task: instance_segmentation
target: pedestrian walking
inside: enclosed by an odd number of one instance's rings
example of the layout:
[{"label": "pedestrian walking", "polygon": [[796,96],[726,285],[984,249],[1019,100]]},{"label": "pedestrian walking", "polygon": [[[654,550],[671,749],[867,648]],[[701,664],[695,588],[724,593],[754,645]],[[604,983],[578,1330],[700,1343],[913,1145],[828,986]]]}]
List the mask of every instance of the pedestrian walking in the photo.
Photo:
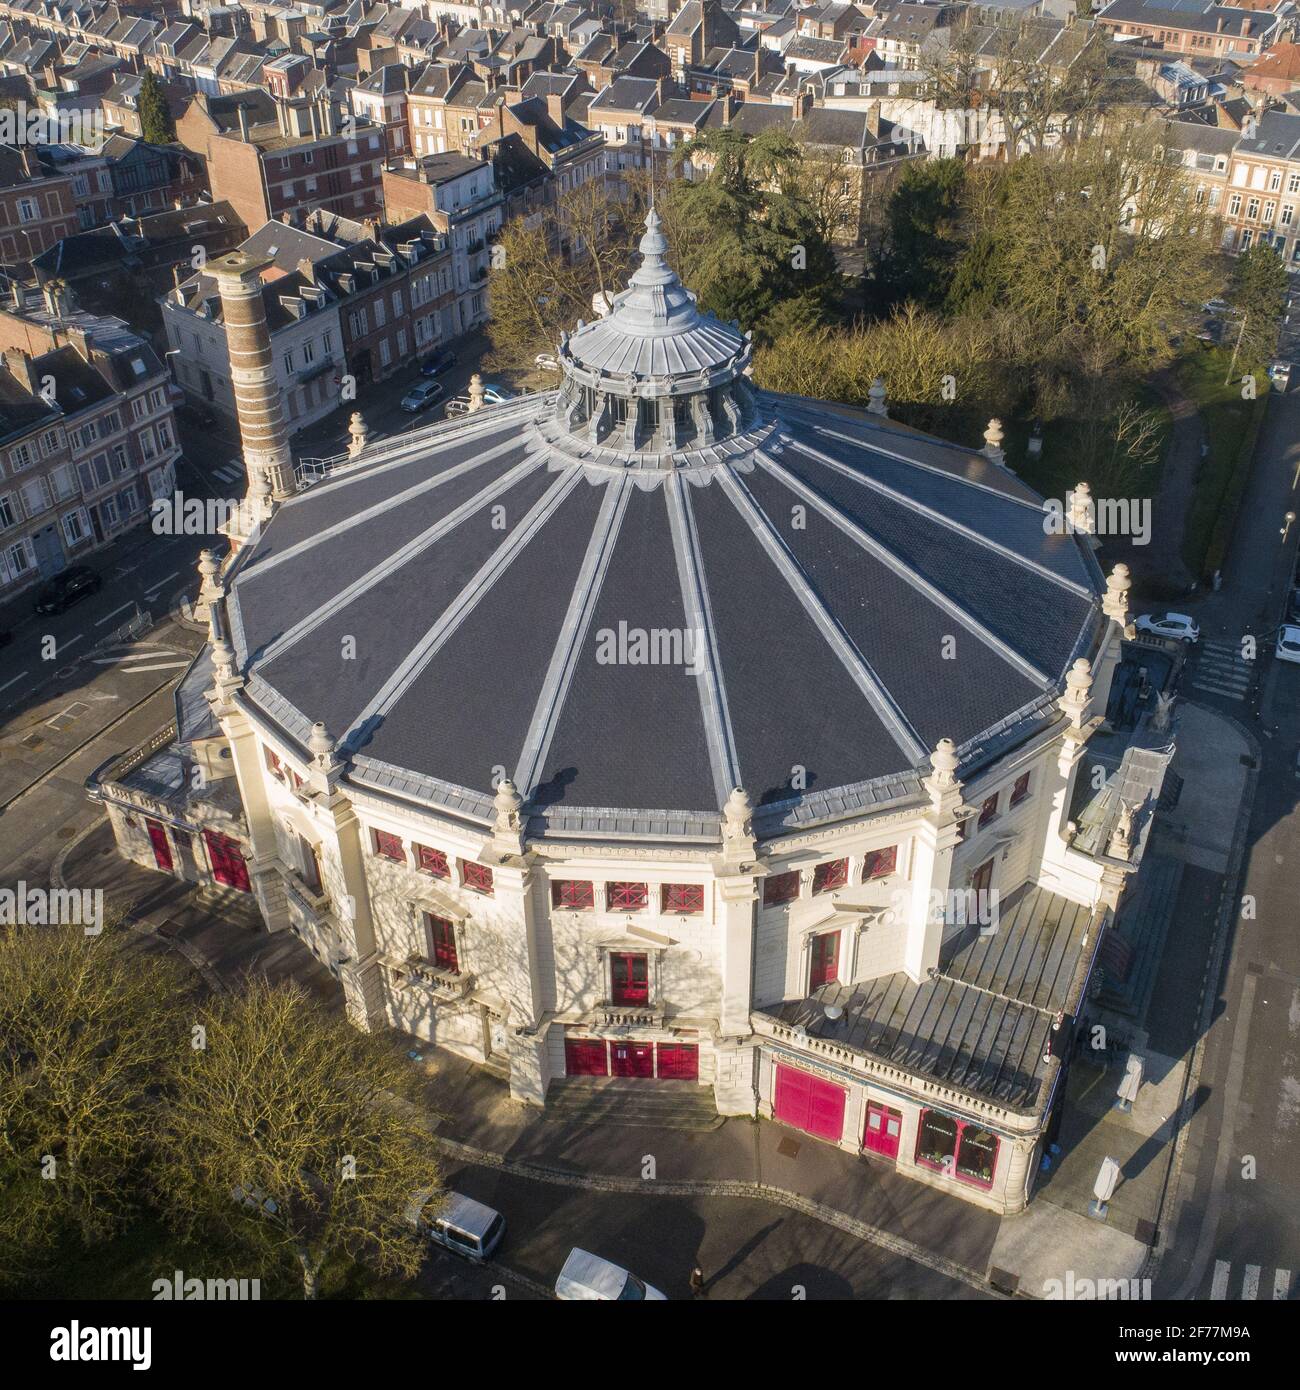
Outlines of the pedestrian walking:
[{"label": "pedestrian walking", "polygon": [[692,1268],[689,1278],[689,1284],[692,1297],[698,1298],[704,1296],[704,1276],[701,1268],[698,1264]]}]

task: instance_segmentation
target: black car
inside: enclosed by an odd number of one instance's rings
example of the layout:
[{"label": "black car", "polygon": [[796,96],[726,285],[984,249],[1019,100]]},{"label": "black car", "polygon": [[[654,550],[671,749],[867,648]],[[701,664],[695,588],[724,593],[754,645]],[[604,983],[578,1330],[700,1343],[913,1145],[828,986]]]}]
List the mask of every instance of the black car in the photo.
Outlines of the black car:
[{"label": "black car", "polygon": [[439,350],[433,354],[422,363],[420,370],[423,376],[438,376],[450,370],[456,366],[458,359],[455,353],[444,350]]},{"label": "black car", "polygon": [[98,592],[102,585],[102,577],[88,566],[78,565],[66,569],[46,583],[37,594],[35,608],[36,614],[54,614],[61,613],[88,595]]}]

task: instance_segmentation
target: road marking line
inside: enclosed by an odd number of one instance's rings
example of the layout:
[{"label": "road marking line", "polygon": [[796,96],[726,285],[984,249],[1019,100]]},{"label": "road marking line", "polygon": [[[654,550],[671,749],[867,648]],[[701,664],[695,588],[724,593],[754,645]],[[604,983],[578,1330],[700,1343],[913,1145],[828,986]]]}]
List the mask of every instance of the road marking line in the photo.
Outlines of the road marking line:
[{"label": "road marking line", "polygon": [[1230,1271],[1230,1266],[1228,1262],[1220,1260],[1215,1262],[1215,1268],[1210,1296],[1210,1301],[1222,1301],[1226,1299],[1227,1288]]},{"label": "road marking line", "polygon": [[121,671],[128,674],[172,669],[190,665],[190,661],[173,661],[147,665],[122,666]]},{"label": "road marking line", "polygon": [[0,692],[28,676],[29,672],[24,670],[1,686],[0,684]]},{"label": "road marking line", "polygon": [[1275,1273],[1273,1295],[1274,1301],[1284,1301],[1289,1298],[1291,1275],[1291,1271],[1286,1269],[1277,1269]]},{"label": "road marking line", "polygon": [[214,475],[218,480],[228,483],[233,482],[239,475],[229,469],[221,469],[215,471]]},{"label": "road marking line", "polygon": [[179,571],[172,573],[165,577],[148,586],[145,592],[145,598],[150,599],[155,595],[158,590],[171,581],[178,577]]},{"label": "road marking line", "polygon": [[72,637],[61,641],[58,644],[61,651],[84,639],[85,633],[78,633]]},{"label": "road marking line", "polygon": [[1257,1300],[1260,1280],[1260,1266],[1247,1264],[1245,1268],[1242,1289],[1242,1300],[1247,1301]]},{"label": "road marking line", "polygon": [[103,618],[96,621],[95,626],[102,626],[119,614],[135,606],[133,603],[127,603],[114,610]]}]

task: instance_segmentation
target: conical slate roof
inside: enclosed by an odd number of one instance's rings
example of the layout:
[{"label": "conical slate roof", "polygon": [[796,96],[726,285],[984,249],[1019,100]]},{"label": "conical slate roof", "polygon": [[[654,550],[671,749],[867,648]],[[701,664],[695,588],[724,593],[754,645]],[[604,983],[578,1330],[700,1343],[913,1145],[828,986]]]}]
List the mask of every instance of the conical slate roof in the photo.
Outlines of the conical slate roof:
[{"label": "conical slate roof", "polygon": [[[737,785],[786,824],[832,817],[911,794],[937,740],[952,737],[968,765],[1023,736],[1044,718],[1073,660],[1096,647],[1101,576],[1090,553],[1074,536],[1047,534],[1039,498],[1010,472],[981,456],[845,407],[752,391],[742,377],[713,391],[694,438],[676,450],[627,448],[621,422],[603,433],[573,419],[573,383],[391,441],[285,504],[238,562],[227,610],[249,697],[304,748],[312,721],[322,720],[350,757],[352,778],[476,816],[489,816],[494,785],[505,774],[554,828],[700,831]],[[655,341],[721,332],[737,358],[744,337],[698,314],[666,266],[657,263],[605,319],[568,340],[583,372],[615,338]]]}]

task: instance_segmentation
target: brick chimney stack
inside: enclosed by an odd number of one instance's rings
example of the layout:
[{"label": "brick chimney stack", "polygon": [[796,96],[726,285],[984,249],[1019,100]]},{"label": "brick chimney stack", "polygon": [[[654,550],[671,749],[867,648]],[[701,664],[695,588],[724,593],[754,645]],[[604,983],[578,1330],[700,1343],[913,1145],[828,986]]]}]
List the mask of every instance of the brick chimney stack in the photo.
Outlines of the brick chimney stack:
[{"label": "brick chimney stack", "polygon": [[284,402],[275,371],[270,332],[266,318],[261,273],[273,260],[236,251],[207,262],[206,270],[216,278],[223,311],[236,407],[250,495],[260,480],[264,482],[273,500],[283,500],[295,492],[294,474],[284,415]]}]

